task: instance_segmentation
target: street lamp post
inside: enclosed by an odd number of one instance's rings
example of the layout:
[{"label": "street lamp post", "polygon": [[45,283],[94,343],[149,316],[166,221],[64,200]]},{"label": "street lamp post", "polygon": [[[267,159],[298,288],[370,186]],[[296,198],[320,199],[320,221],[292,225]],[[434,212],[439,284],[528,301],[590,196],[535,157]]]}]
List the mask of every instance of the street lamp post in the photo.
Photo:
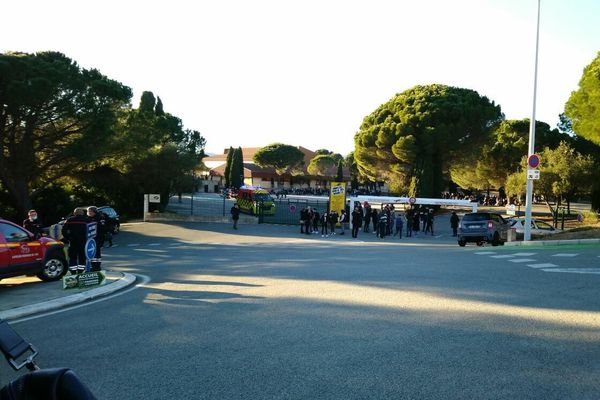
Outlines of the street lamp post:
[{"label": "street lamp post", "polygon": [[[537,17],[537,28],[536,37],[535,58],[534,77],[533,96],[533,102],[532,115],[530,123],[528,155],[529,157],[535,153],[535,133],[536,111],[537,78],[538,68],[539,33],[541,0],[538,0]],[[533,197],[533,180],[527,175],[526,198],[525,223],[524,230],[524,241],[531,241],[531,220]]]}]

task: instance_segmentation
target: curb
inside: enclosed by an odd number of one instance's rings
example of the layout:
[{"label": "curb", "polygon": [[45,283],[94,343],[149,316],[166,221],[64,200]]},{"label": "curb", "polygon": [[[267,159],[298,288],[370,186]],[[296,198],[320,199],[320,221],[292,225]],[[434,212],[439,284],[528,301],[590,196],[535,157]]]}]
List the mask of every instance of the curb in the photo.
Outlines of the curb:
[{"label": "curb", "polygon": [[88,301],[111,294],[131,285],[136,281],[136,276],[128,273],[121,273],[123,276],[112,283],[82,292],[67,296],[43,302],[15,308],[0,312],[0,319],[9,321],[33,315],[52,311]]},{"label": "curb", "polygon": [[549,246],[572,245],[600,244],[600,239],[572,239],[570,240],[553,240],[531,241],[524,241],[506,242],[504,246],[537,246],[535,245],[544,246]]}]

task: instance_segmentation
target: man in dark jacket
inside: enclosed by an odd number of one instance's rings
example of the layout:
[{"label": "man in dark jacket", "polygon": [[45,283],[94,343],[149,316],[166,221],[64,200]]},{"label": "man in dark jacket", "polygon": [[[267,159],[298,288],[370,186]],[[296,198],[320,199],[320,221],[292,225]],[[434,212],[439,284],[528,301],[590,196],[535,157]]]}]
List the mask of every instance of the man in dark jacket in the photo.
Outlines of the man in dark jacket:
[{"label": "man in dark jacket", "polygon": [[230,211],[230,212],[232,216],[233,224],[233,229],[237,230],[237,224],[239,219],[240,213],[240,208],[237,202],[232,207]]},{"label": "man in dark jacket", "polygon": [[85,209],[81,208],[76,208],[72,216],[67,219],[62,229],[63,240],[69,243],[68,253],[69,259],[69,270],[71,274],[76,274],[85,270],[86,261],[85,246],[87,238],[87,225],[89,221],[85,214]]},{"label": "man in dark jacket", "polygon": [[450,221],[451,227],[453,231],[453,236],[456,237],[457,235],[457,231],[459,224],[459,218],[455,211],[453,211],[451,217],[450,216]]},{"label": "man in dark jacket", "polygon": [[36,210],[31,209],[28,213],[28,218],[24,220],[22,226],[33,234],[36,239],[42,236],[43,231],[42,228],[42,222],[38,215]]},{"label": "man in dark jacket", "polygon": [[353,212],[352,213],[352,237],[357,239],[357,235],[363,221],[362,220],[363,218],[362,213],[359,207],[355,207]]}]

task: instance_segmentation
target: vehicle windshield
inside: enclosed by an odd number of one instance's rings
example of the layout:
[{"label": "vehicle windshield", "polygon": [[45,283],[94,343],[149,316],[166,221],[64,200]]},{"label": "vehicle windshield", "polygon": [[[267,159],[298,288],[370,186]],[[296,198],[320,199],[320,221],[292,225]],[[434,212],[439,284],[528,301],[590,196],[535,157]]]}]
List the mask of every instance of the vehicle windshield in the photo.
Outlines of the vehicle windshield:
[{"label": "vehicle windshield", "polygon": [[255,194],[254,197],[255,201],[273,201],[272,197],[270,195],[266,194]]},{"label": "vehicle windshield", "polygon": [[468,214],[464,215],[463,220],[464,221],[486,221],[490,219],[490,215],[486,213],[471,213],[473,214]]}]

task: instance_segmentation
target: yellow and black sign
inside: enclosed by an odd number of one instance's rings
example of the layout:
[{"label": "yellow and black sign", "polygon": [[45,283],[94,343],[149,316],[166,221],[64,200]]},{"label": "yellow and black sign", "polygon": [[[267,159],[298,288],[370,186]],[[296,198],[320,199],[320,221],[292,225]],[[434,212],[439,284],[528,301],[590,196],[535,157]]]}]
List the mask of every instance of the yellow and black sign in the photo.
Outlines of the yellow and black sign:
[{"label": "yellow and black sign", "polygon": [[330,195],[330,210],[341,214],[341,211],[345,209],[346,186],[346,182],[331,182]]}]

